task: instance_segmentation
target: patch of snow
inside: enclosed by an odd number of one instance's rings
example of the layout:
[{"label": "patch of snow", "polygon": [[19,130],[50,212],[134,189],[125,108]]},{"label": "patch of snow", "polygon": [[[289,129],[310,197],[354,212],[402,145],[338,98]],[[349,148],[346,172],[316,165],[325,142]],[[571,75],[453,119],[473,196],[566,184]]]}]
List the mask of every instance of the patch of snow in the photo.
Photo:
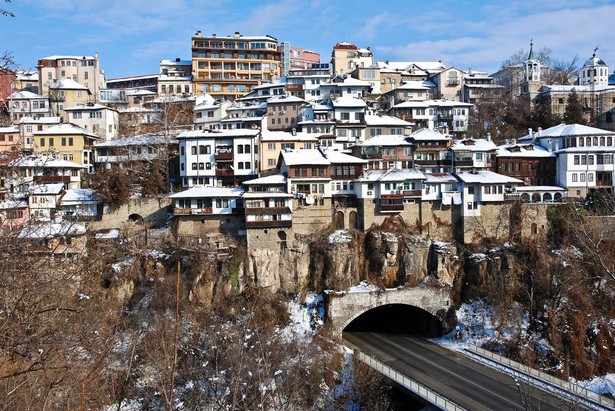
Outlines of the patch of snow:
[{"label": "patch of snow", "polygon": [[135,258],[134,257],[130,257],[122,261],[112,264],[111,267],[116,273],[121,273],[125,268],[129,266],[134,262]]},{"label": "patch of snow", "polygon": [[296,296],[294,300],[288,303],[288,309],[290,317],[290,324],[279,332],[283,339],[290,340],[299,337],[303,337],[307,339],[311,338],[323,326],[325,313],[324,302],[324,298],[322,294],[307,293],[304,304],[299,303],[299,295]]},{"label": "patch of snow", "polygon": [[347,290],[347,292],[366,292],[377,291],[380,289],[376,286],[369,283],[365,281],[361,281],[359,285],[352,287]]},{"label": "patch of snow", "polygon": [[606,394],[615,395],[615,373],[611,373],[604,376],[596,377],[589,380],[577,381],[573,381],[585,388],[596,393],[604,395]]},{"label": "patch of snow", "polygon": [[486,254],[482,253],[473,253],[468,257],[476,263],[478,263],[485,260],[487,258]]},{"label": "patch of snow", "polygon": [[328,239],[329,243],[334,244],[338,244],[349,243],[353,240],[348,230],[337,230],[330,234]]},{"label": "patch of snow", "polygon": [[118,239],[120,235],[120,231],[117,229],[112,229],[107,232],[100,232],[95,234],[95,239]]}]

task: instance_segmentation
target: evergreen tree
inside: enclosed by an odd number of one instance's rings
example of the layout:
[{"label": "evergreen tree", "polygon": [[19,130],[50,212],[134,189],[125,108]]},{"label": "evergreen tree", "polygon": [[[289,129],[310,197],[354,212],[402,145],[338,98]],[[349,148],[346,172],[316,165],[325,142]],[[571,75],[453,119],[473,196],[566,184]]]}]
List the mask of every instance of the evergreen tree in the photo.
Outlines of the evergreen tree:
[{"label": "evergreen tree", "polygon": [[534,129],[541,127],[544,129],[551,127],[560,123],[561,119],[553,114],[551,104],[549,100],[542,98],[537,100],[532,110],[530,123],[530,127]]},{"label": "evergreen tree", "polygon": [[586,124],[584,114],[584,110],[580,99],[574,90],[573,90],[568,97],[563,119],[566,124]]}]

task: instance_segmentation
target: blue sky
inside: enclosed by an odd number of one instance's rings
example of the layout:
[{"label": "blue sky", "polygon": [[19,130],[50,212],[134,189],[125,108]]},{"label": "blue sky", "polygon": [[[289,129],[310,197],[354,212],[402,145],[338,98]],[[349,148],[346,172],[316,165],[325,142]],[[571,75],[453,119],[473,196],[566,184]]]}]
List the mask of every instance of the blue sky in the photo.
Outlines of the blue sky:
[{"label": "blue sky", "polygon": [[57,54],[70,55],[92,55],[99,52],[101,64],[108,78],[157,73],[160,59],[190,58],[190,39],[198,29],[206,35],[226,36],[238,31],[245,35],[269,34],[294,46],[320,52],[322,62],[329,62],[332,48],[336,42],[347,41],[362,47],[370,47],[378,61],[442,61],[448,66],[492,72],[498,69],[502,61],[520,49],[528,50],[530,38],[534,40],[535,48],[549,47],[554,58],[570,62],[577,55],[581,64],[590,57],[595,46],[599,47],[598,54],[615,71],[615,46],[610,28],[615,21],[615,0],[537,0],[495,1],[487,0],[425,1],[403,0],[156,0],[13,0],[9,3],[0,0],[0,6],[14,13],[15,18],[0,18],[3,33],[0,51],[11,51],[16,62],[23,68],[33,68],[39,58]]}]

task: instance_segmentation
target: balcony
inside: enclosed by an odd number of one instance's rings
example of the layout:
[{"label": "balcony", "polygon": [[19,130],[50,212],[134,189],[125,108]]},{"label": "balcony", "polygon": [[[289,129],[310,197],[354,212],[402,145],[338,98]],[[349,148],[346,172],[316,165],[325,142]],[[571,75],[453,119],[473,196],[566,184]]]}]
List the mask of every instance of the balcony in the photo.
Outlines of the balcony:
[{"label": "balcony", "polygon": [[34,183],[37,184],[44,184],[61,183],[68,184],[72,181],[70,176],[63,176],[51,175],[47,176],[43,175],[44,176],[34,176]]},{"label": "balcony", "polygon": [[422,195],[422,191],[420,190],[404,190],[403,193],[404,198],[415,197],[421,197]]},{"label": "balcony", "polygon": [[261,207],[257,208],[245,208],[245,215],[279,215],[286,214],[290,215],[292,213],[289,207]]},{"label": "balcony", "polygon": [[216,169],[215,172],[216,177],[233,177],[234,175],[234,171],[231,169]]},{"label": "balcony", "polygon": [[226,151],[222,152],[223,151],[215,153],[214,157],[216,162],[221,161],[233,161],[233,152],[231,151]]},{"label": "balcony", "polygon": [[213,208],[174,208],[173,213],[175,215],[208,215],[213,214],[212,209]]},{"label": "balcony", "polygon": [[292,228],[292,220],[272,220],[270,221],[249,221],[251,222],[246,221],[246,229],[272,228]]},{"label": "balcony", "polygon": [[383,212],[400,212],[404,210],[404,205],[402,204],[380,204],[380,211]]}]

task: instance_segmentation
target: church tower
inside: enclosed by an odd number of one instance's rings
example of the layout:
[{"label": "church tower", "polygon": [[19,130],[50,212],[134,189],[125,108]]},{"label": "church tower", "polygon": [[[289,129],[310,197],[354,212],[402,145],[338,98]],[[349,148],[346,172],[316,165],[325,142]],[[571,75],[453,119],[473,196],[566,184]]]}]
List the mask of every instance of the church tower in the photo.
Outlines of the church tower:
[{"label": "church tower", "polygon": [[536,98],[543,84],[541,79],[542,65],[540,61],[536,57],[533,48],[533,40],[530,43],[530,50],[527,58],[523,64],[523,71],[522,80],[520,84],[521,97],[527,100],[531,108],[536,101]]},{"label": "church tower", "polygon": [[579,80],[580,85],[584,85],[600,87],[604,87],[608,85],[609,68],[604,61],[596,56],[598,48],[596,47],[592,56],[584,64],[580,71]]}]

